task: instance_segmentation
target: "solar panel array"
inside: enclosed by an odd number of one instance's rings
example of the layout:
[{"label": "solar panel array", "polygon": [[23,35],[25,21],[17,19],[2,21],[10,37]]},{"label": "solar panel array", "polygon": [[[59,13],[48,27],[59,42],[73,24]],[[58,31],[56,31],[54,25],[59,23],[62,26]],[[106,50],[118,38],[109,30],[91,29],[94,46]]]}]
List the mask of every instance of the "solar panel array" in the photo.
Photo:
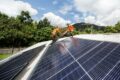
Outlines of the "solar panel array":
[{"label": "solar panel array", "polygon": [[40,51],[41,50],[44,48],[44,44],[43,46],[38,47],[25,52],[22,52],[24,53],[16,57],[5,63],[1,65],[0,66],[0,80],[12,80],[26,67],[29,63]]},{"label": "solar panel array", "polygon": [[45,54],[39,62],[39,63],[36,68],[36,69],[31,76],[30,80],[103,80],[120,80],[120,44],[118,43],[106,42],[89,40],[72,38],[68,38],[68,39],[58,42],[49,47],[49,48]]}]

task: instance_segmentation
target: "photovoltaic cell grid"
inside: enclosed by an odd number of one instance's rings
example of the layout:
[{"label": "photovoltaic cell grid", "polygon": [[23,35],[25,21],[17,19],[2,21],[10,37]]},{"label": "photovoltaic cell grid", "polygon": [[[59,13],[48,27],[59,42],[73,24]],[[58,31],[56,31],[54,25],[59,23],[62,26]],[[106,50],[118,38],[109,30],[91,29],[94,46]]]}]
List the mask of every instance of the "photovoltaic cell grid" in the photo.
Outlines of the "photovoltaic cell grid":
[{"label": "photovoltaic cell grid", "polygon": [[41,50],[43,49],[45,45],[38,47],[25,52],[21,55],[18,56],[14,58],[2,65],[0,65],[0,80],[13,80],[26,66],[26,65],[30,64],[29,63],[40,51]]},{"label": "photovoltaic cell grid", "polygon": [[104,42],[88,40],[82,39],[70,38],[63,41],[58,42],[49,47],[49,48],[43,57],[41,61],[39,61],[39,63],[31,77],[30,80],[103,80],[120,80],[120,44],[116,43],[108,42]]}]

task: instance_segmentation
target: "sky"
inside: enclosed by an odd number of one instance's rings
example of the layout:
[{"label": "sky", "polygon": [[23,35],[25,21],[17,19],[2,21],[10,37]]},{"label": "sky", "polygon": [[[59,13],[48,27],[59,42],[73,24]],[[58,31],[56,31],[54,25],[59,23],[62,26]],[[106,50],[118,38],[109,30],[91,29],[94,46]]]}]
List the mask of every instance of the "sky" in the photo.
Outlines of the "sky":
[{"label": "sky", "polygon": [[119,20],[120,22],[120,0],[0,0],[0,12],[7,14],[7,15],[17,17],[15,16],[19,15],[22,10],[25,11],[29,11],[33,19],[38,21],[43,19],[46,18],[50,21],[52,25],[57,26],[65,27],[67,22],[72,24],[82,22],[90,23],[104,26],[113,25],[115,25]]}]

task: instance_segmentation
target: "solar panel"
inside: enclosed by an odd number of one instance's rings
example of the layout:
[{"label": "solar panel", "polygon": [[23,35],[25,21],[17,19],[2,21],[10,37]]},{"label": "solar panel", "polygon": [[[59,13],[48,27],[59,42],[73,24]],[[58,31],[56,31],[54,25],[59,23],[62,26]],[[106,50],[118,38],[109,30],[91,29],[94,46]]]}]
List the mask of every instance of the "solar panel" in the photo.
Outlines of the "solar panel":
[{"label": "solar panel", "polygon": [[114,80],[112,79],[116,80],[114,79],[119,80],[120,78],[120,62],[119,62],[108,72],[110,73],[106,73],[108,74],[103,78],[106,80],[111,80],[109,79]]},{"label": "solar panel", "polygon": [[[120,80],[120,44],[118,43],[109,42],[90,40],[74,38],[67,38],[67,39],[60,41],[56,42],[56,43],[49,46],[49,47],[42,58],[37,65],[29,78],[31,80]],[[29,63],[44,47],[44,45],[39,47],[38,47],[25,52],[23,54],[18,56],[14,58],[2,65],[0,65],[0,80],[11,80],[16,79],[16,78],[19,74]]]},{"label": "solar panel", "polygon": [[44,44],[43,46],[38,47],[25,52],[23,52],[23,54],[16,57],[5,63],[1,65],[0,66],[0,80],[12,80],[26,67],[29,63],[40,51],[41,50],[44,48]]},{"label": "solar panel", "polygon": [[119,43],[105,42],[101,41],[97,41],[81,39],[72,38],[68,38],[66,39],[58,42],[50,46],[46,53],[45,54],[39,62],[38,67],[37,65],[36,69],[31,76],[30,80],[102,80],[100,79],[107,80],[119,80],[120,78],[120,45]]}]

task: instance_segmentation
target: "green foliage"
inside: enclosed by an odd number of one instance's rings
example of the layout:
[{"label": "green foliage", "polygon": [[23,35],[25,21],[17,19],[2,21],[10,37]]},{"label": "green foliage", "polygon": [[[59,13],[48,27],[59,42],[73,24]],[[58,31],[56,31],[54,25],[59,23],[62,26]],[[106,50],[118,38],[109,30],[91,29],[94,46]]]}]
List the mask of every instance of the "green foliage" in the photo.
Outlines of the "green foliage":
[{"label": "green foliage", "polygon": [[36,35],[35,39],[37,42],[42,41],[50,40],[51,39],[51,35],[52,29],[51,27],[44,27],[46,28],[42,28],[37,30],[35,35]]},{"label": "green foliage", "polygon": [[91,33],[91,28],[86,28],[85,31],[87,33]]},{"label": "green foliage", "polygon": [[39,21],[38,23],[34,21],[33,23],[33,21],[29,13],[30,12],[24,11],[22,11],[20,15],[19,14],[16,18],[14,17],[8,17],[7,15],[0,13],[0,47],[12,47],[16,46],[17,47],[22,46],[26,46],[31,45],[37,42],[51,39],[51,34],[52,26],[51,26],[49,21],[45,18],[45,19]]},{"label": "green foliage", "polygon": [[117,33],[117,29],[114,28],[116,27],[108,26],[107,26],[104,31],[106,33]]},{"label": "green foliage", "polygon": [[80,31],[79,31],[75,29],[72,33],[74,35],[80,34]]},{"label": "green foliage", "polygon": [[114,29],[118,32],[120,32],[120,22],[118,22],[115,26],[115,28]]},{"label": "green foliage", "polygon": [[12,55],[12,54],[0,53],[0,60],[3,59],[4,59]]},{"label": "green foliage", "polygon": [[39,21],[37,27],[39,29],[47,27],[52,27],[50,24],[50,23],[47,18],[43,18],[45,19]]},{"label": "green foliage", "polygon": [[19,14],[17,17],[18,21],[19,19],[21,23],[26,24],[32,24],[32,20],[33,21],[28,11],[22,11],[20,16]]}]

